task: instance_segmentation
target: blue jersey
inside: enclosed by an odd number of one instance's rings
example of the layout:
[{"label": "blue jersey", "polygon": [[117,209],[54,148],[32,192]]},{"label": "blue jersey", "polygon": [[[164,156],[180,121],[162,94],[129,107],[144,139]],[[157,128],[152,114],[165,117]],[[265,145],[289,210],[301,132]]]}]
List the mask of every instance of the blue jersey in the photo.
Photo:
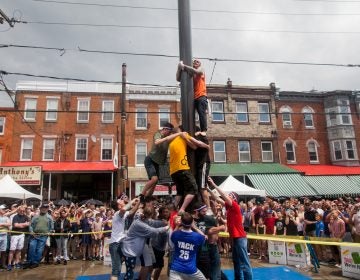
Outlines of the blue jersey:
[{"label": "blue jersey", "polygon": [[316,228],[315,233],[316,231],[316,237],[322,237],[324,233],[324,223],[321,221],[317,221],[316,224]]},{"label": "blue jersey", "polygon": [[205,241],[205,237],[199,233],[193,232],[187,232],[179,230],[173,232],[171,236],[171,241],[173,242],[175,250],[174,253],[174,258],[172,263],[170,269],[181,273],[188,274],[192,274],[197,271],[196,262],[196,254],[199,248]]}]

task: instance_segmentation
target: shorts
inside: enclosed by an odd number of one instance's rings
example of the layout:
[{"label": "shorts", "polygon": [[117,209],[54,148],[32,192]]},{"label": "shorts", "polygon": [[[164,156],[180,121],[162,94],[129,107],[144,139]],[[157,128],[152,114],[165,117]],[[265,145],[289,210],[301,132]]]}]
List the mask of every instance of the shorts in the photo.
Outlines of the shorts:
[{"label": "shorts", "polygon": [[154,270],[156,268],[163,268],[164,266],[164,259],[165,251],[157,250],[157,249],[153,247],[153,250],[155,258],[155,263],[154,261],[153,266]]},{"label": "shorts", "polygon": [[179,170],[171,175],[171,177],[176,186],[177,195],[179,196],[183,196],[189,194],[193,195],[197,195],[198,193],[198,189],[195,178],[194,177],[190,170]]},{"label": "shorts", "polygon": [[204,276],[208,279],[210,278],[210,265],[211,261],[209,253],[209,251],[207,250],[205,251],[201,250],[198,252],[197,259],[197,268],[202,272]]},{"label": "shorts", "polygon": [[5,252],[7,249],[7,234],[1,234],[0,237],[0,252]]},{"label": "shorts", "polygon": [[155,176],[159,178],[159,165],[155,162],[148,156],[146,156],[144,161],[144,165],[147,172],[148,178],[150,179]]},{"label": "shorts", "polygon": [[95,245],[96,245],[100,246],[101,244],[101,239],[92,239],[92,243],[90,244]]},{"label": "shorts", "polygon": [[24,242],[25,236],[24,234],[19,234],[21,235],[12,235],[11,237],[10,250],[13,251],[18,250],[22,250],[24,246]]},{"label": "shorts", "polygon": [[208,176],[209,176],[210,166],[210,164],[209,163],[205,163],[198,167],[196,169],[196,182],[200,192],[200,190],[202,190],[206,189]]},{"label": "shorts", "polygon": [[193,274],[187,274],[172,270],[170,270],[170,272],[169,279],[172,280],[206,280],[205,276],[203,275],[199,269],[197,269],[197,271]]},{"label": "shorts", "polygon": [[140,256],[141,266],[147,267],[152,266],[155,261],[155,258],[154,253],[152,247],[147,244],[145,244],[143,252],[144,253]]}]

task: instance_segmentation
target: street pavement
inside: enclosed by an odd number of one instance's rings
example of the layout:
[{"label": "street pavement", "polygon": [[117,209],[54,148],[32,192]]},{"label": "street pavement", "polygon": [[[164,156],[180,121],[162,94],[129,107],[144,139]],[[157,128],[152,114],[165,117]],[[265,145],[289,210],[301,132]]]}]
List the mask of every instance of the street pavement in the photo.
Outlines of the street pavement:
[{"label": "street pavement", "polygon": [[[69,261],[67,265],[59,264],[60,265],[50,264],[41,264],[38,268],[22,270],[23,269],[15,269],[11,271],[0,271],[0,279],[5,280],[44,280],[67,279],[76,279],[77,276],[82,275],[91,275],[110,274],[111,270],[110,266],[105,266],[101,261],[90,261],[75,260]],[[291,267],[301,273],[314,279],[331,279],[335,280],[346,279],[350,279],[341,276],[341,269],[334,266],[329,266],[321,265],[318,273],[314,273],[312,267],[302,268]],[[269,262],[262,259],[262,261],[255,258],[251,258],[251,263],[253,267],[272,267],[277,265],[267,263]],[[232,262],[228,255],[227,257],[222,257],[222,268],[227,269],[232,269]],[[166,275],[166,270],[164,267],[160,280],[168,279]]]}]

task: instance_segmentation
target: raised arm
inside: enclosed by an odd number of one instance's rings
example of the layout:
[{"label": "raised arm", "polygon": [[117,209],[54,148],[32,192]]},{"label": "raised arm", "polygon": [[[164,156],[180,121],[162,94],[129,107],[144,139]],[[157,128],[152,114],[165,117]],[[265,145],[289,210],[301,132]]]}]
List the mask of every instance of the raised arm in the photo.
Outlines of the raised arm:
[{"label": "raised arm", "polygon": [[208,181],[210,184],[211,185],[215,188],[220,195],[221,199],[222,198],[226,205],[231,206],[232,204],[232,199],[223,191],[215,184],[211,177],[208,177]]}]

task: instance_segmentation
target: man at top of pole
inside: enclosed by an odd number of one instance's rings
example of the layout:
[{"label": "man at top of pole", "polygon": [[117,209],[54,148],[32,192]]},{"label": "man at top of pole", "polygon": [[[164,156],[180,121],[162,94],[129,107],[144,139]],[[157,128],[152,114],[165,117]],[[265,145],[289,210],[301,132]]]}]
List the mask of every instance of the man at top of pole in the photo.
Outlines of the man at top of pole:
[{"label": "man at top of pole", "polygon": [[208,106],[206,85],[205,78],[205,72],[201,64],[200,60],[194,58],[192,66],[186,65],[181,61],[179,62],[177,71],[176,76],[177,81],[181,81],[181,75],[182,71],[186,72],[193,78],[194,96],[194,105],[197,112],[198,112],[201,132],[204,137],[206,135],[207,127],[207,118]]}]

